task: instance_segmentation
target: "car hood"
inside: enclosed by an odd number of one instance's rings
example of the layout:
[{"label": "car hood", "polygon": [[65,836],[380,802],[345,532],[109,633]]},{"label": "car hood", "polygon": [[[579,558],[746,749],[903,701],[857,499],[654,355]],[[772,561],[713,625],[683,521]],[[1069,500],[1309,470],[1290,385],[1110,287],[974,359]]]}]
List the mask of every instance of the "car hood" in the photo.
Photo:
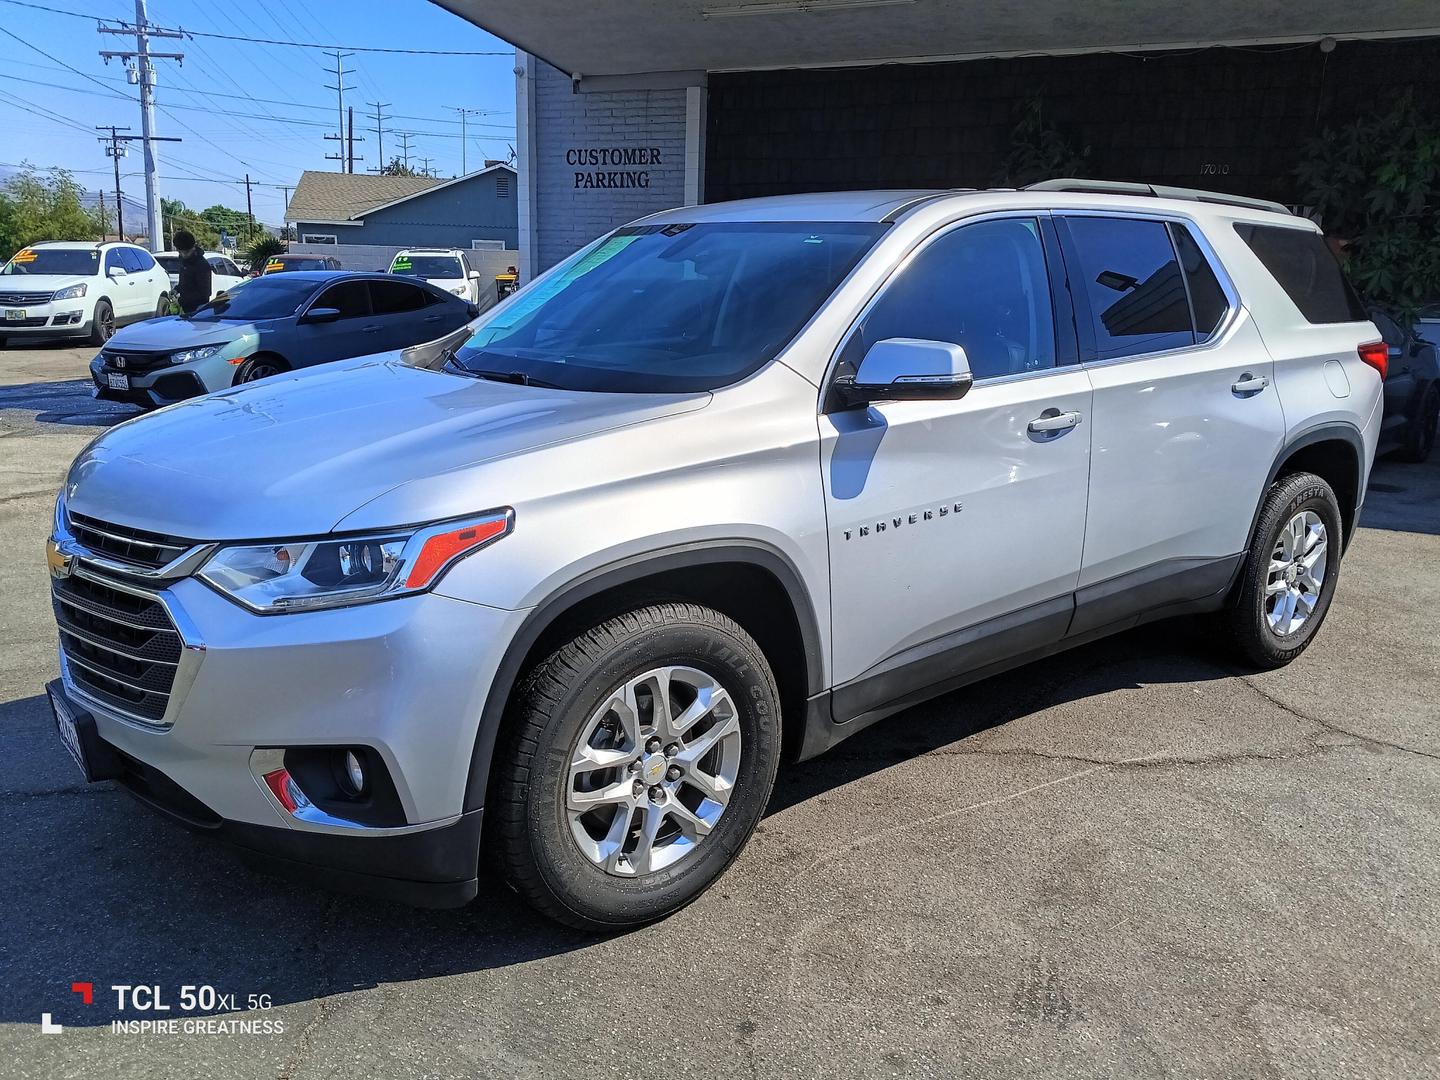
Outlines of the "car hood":
[{"label": "car hood", "polygon": [[405,483],[707,405],[709,393],[665,395],[578,393],[502,383],[414,368],[392,359],[371,358],[283,376],[185,402],[116,426],[92,443],[73,464],[66,485],[67,506],[75,512],[153,532],[199,540],[282,538],[327,533],[358,507]]},{"label": "car hood", "polygon": [[39,293],[56,291],[80,283],[88,283],[92,280],[88,275],[10,275],[0,276],[0,293],[16,292],[21,293]]},{"label": "car hood", "polygon": [[153,352],[230,342],[255,329],[257,324],[240,321],[190,321],[178,315],[147,320],[122,328],[112,336],[106,346],[107,351],[130,349]]}]

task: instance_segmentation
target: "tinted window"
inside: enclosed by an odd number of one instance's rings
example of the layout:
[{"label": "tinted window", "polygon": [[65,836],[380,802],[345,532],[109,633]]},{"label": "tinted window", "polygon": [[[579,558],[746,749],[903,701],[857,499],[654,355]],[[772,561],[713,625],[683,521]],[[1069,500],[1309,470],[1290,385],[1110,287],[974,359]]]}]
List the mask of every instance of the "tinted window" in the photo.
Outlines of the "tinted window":
[{"label": "tinted window", "polygon": [[280,275],[250,279],[240,288],[224,293],[209,303],[201,306],[195,314],[189,317],[193,321],[239,320],[244,321],[284,318],[295,315],[303,304],[315,291],[316,283],[308,279],[297,279]]},{"label": "tinted window", "polygon": [[166,254],[161,254],[156,260],[167,273],[173,273],[178,274],[180,271],[180,259],[178,255]]},{"label": "tinted window", "polygon": [[117,248],[112,248],[105,253],[104,268],[107,274],[112,270],[117,268],[129,271],[129,267],[123,259],[123,249]]},{"label": "tinted window", "polygon": [[1311,324],[1364,321],[1366,317],[1362,304],[1345,278],[1338,262],[1321,234],[1311,230],[1237,223],[1235,229]]},{"label": "tinted window", "polygon": [[845,359],[856,364],[874,342],[897,336],[956,343],[965,349],[974,377],[987,378],[1053,367],[1056,363],[1054,321],[1043,245],[1036,220],[1015,218],[976,223],[946,234],[919,252],[866,316],[858,334],[847,348]]},{"label": "tinted window", "polygon": [[1229,304],[1212,267],[1188,228],[1183,224],[1172,223],[1170,228],[1186,283],[1194,319],[1197,341],[1206,341],[1217,329],[1228,310]]},{"label": "tinted window", "polygon": [[787,345],[886,227],[879,223],[714,222],[626,227],[571,257],[513,297],[489,310],[455,360],[468,370],[514,374],[570,389],[646,393],[713,389],[733,382],[760,368]]},{"label": "tinted window", "polygon": [[376,315],[401,313],[418,310],[426,306],[426,294],[424,290],[402,282],[370,281],[371,302]]},{"label": "tinted window", "polygon": [[369,300],[366,280],[340,282],[328,288],[320,295],[313,306],[321,308],[334,308],[340,311],[342,319],[363,316],[370,314]]},{"label": "tinted window", "polygon": [[156,264],[149,252],[138,248],[125,249],[137,272],[145,272],[151,270]]},{"label": "tinted window", "polygon": [[72,275],[90,276],[96,273],[100,253],[94,249],[27,248],[19,251],[0,270],[0,276],[57,275]]},{"label": "tinted window", "polygon": [[119,248],[115,250],[119,264],[131,273],[140,273],[144,268],[137,256],[135,249],[129,248]]},{"label": "tinted window", "polygon": [[1099,360],[1189,346],[1195,343],[1184,278],[1164,222],[1102,217],[1074,217],[1066,219],[1079,269],[1078,275],[1090,308],[1089,325],[1092,355]]}]

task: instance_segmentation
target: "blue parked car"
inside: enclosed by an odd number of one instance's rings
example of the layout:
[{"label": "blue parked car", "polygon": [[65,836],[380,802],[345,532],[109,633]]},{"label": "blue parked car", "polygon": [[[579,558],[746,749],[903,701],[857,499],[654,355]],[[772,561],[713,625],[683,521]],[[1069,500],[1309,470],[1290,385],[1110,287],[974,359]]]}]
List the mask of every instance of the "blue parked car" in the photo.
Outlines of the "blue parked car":
[{"label": "blue parked car", "polygon": [[475,305],[422,281],[342,271],[297,271],[249,279],[187,316],[164,317],[129,326],[112,336],[90,365],[98,397],[157,407],[282,372],[355,357],[401,350],[453,333],[479,313]]}]

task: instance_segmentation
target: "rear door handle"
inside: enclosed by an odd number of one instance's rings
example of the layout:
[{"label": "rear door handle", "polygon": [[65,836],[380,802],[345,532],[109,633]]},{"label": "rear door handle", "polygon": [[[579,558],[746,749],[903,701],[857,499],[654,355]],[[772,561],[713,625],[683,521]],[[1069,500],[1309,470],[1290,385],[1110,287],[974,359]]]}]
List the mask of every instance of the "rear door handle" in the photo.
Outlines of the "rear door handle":
[{"label": "rear door handle", "polygon": [[380,325],[371,325],[360,328],[363,333],[378,333],[381,329]]},{"label": "rear door handle", "polygon": [[1265,389],[1268,385],[1268,379],[1263,376],[1254,376],[1247,372],[1231,385],[1232,392],[1240,395],[1257,393]]},{"label": "rear door handle", "polygon": [[1031,433],[1040,434],[1058,432],[1073,428],[1082,422],[1082,414],[1076,411],[1062,412],[1054,408],[1048,409],[1039,416],[1029,422],[1028,429]]}]

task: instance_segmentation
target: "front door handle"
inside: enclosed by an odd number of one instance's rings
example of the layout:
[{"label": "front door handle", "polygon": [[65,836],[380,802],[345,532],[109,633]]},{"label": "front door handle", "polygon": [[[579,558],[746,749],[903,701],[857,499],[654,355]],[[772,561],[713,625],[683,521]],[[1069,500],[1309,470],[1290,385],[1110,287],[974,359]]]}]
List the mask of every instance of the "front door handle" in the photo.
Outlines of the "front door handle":
[{"label": "front door handle", "polygon": [[1028,429],[1032,434],[1043,434],[1058,432],[1071,429],[1081,423],[1082,415],[1076,411],[1062,412],[1054,408],[1048,409],[1039,416],[1029,422]]},{"label": "front door handle", "polygon": [[1233,393],[1240,395],[1253,394],[1264,390],[1268,385],[1268,379],[1263,376],[1254,376],[1246,371],[1231,387]]},{"label": "front door handle", "polygon": [[360,328],[363,333],[378,333],[381,329],[380,325],[371,325]]}]

